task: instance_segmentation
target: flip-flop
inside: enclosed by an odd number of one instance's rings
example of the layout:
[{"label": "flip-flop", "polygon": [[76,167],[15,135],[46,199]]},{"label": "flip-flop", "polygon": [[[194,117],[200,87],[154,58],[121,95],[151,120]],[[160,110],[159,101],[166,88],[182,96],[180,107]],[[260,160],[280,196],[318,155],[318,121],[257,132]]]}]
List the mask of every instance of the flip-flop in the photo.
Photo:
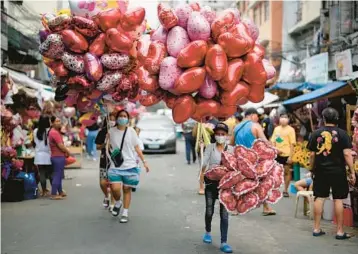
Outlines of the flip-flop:
[{"label": "flip-flop", "polygon": [[321,228],[319,232],[314,232],[311,234],[315,237],[318,237],[326,234]]},{"label": "flip-flop", "polygon": [[336,238],[338,240],[344,240],[349,239],[353,236],[345,232],[343,235],[336,235],[335,239]]},{"label": "flip-flop", "polygon": [[267,212],[263,212],[262,215],[263,216],[272,216],[276,215],[276,212],[272,210],[272,211]]}]

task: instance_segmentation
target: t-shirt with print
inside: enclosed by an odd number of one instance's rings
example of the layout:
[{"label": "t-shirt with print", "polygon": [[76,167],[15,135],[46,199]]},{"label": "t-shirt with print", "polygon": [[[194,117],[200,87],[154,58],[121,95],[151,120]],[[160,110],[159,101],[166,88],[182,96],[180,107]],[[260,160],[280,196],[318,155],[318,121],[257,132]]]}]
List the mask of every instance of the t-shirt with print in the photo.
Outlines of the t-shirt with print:
[{"label": "t-shirt with print", "polygon": [[350,138],[346,132],[340,128],[336,127],[325,126],[313,132],[308,145],[308,149],[313,152],[315,152],[315,158],[314,167],[315,173],[340,173],[345,172],[345,164],[346,166],[343,150],[352,148],[352,144]]},{"label": "t-shirt with print", "polygon": [[277,126],[274,130],[274,131],[272,135],[271,140],[275,145],[275,146],[280,152],[279,156],[284,157],[289,157],[291,152],[290,146],[295,144],[296,142],[296,137],[294,128],[290,126],[286,126],[282,127],[283,126]]},{"label": "t-shirt with print", "polygon": [[[125,170],[135,168],[138,166],[136,159],[136,152],[134,148],[138,145],[139,145],[139,142],[137,134],[133,128],[128,126],[123,145],[122,154],[124,161],[122,165],[120,167],[116,168],[113,162],[111,160],[111,164],[110,169],[114,169]],[[120,149],[122,140],[123,139],[123,135],[125,131],[120,130],[117,128],[112,128],[109,130],[110,138],[110,144],[112,151],[117,148]]]},{"label": "t-shirt with print", "polygon": [[49,132],[49,136],[48,136],[51,153],[51,157],[60,157],[65,156],[65,153],[61,150],[60,149],[57,144],[64,144],[63,139],[61,133],[57,130],[53,128],[51,128]]}]

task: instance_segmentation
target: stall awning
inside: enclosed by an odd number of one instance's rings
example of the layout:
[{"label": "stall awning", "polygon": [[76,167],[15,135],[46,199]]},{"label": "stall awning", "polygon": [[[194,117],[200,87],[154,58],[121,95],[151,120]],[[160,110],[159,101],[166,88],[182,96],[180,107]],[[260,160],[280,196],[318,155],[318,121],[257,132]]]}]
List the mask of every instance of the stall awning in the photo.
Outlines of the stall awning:
[{"label": "stall awning", "polygon": [[272,104],[271,103],[276,101],[280,98],[276,95],[272,94],[268,92],[265,92],[264,100],[258,103],[255,103],[249,102],[243,105],[240,105],[241,108],[245,110],[245,109],[252,108],[259,108],[263,107],[268,104]]},{"label": "stall awning", "polygon": [[313,91],[321,88],[326,85],[322,84],[315,84],[307,82],[301,82],[299,83],[277,83],[273,86],[268,89],[268,91],[277,90],[293,90],[300,91],[309,90],[313,90]]},{"label": "stall awning", "polygon": [[327,84],[323,87],[314,91],[296,97],[285,101],[283,103],[284,106],[292,108],[298,108],[302,106],[307,103],[311,103],[319,99],[330,98],[347,95],[351,94],[355,94],[352,88],[345,82],[333,82]]}]

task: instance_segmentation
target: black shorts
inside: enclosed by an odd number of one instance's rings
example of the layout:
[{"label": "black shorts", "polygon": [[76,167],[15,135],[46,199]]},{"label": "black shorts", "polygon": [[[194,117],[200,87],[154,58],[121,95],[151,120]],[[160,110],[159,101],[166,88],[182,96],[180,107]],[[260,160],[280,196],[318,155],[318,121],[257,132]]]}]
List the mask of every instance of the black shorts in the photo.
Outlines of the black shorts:
[{"label": "black shorts", "polygon": [[347,177],[346,173],[328,174],[320,173],[322,174],[315,174],[313,180],[313,186],[314,196],[317,197],[321,198],[325,198],[329,197],[330,191],[332,188],[332,193],[333,199],[343,199],[347,198],[349,191],[349,189]]},{"label": "black shorts", "polygon": [[277,156],[276,161],[281,164],[283,165],[287,165],[287,162],[289,157],[287,157]]}]

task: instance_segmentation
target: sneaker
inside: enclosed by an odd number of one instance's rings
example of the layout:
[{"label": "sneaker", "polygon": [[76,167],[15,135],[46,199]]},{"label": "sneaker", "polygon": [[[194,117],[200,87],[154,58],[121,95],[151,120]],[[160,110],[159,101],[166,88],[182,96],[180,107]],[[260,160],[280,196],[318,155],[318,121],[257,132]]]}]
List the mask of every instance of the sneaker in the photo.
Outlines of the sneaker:
[{"label": "sneaker", "polygon": [[208,243],[208,244],[212,243],[212,238],[211,234],[207,233],[205,233],[203,237],[203,241],[204,243]]},{"label": "sneaker", "polygon": [[109,206],[109,200],[108,199],[104,199],[103,202],[103,206],[104,208],[108,208]]},{"label": "sneaker", "polygon": [[112,205],[110,205],[108,209],[109,212],[112,213],[114,206]]},{"label": "sneaker", "polygon": [[220,247],[220,250],[225,253],[231,253],[233,252],[231,246],[226,243],[222,243]]},{"label": "sneaker", "polygon": [[128,220],[128,216],[123,216],[123,214],[120,220],[120,223],[127,223],[129,219]]},{"label": "sneaker", "polygon": [[121,204],[120,207],[118,207],[114,206],[111,213],[112,213],[113,216],[117,217],[119,215],[121,207]]}]

